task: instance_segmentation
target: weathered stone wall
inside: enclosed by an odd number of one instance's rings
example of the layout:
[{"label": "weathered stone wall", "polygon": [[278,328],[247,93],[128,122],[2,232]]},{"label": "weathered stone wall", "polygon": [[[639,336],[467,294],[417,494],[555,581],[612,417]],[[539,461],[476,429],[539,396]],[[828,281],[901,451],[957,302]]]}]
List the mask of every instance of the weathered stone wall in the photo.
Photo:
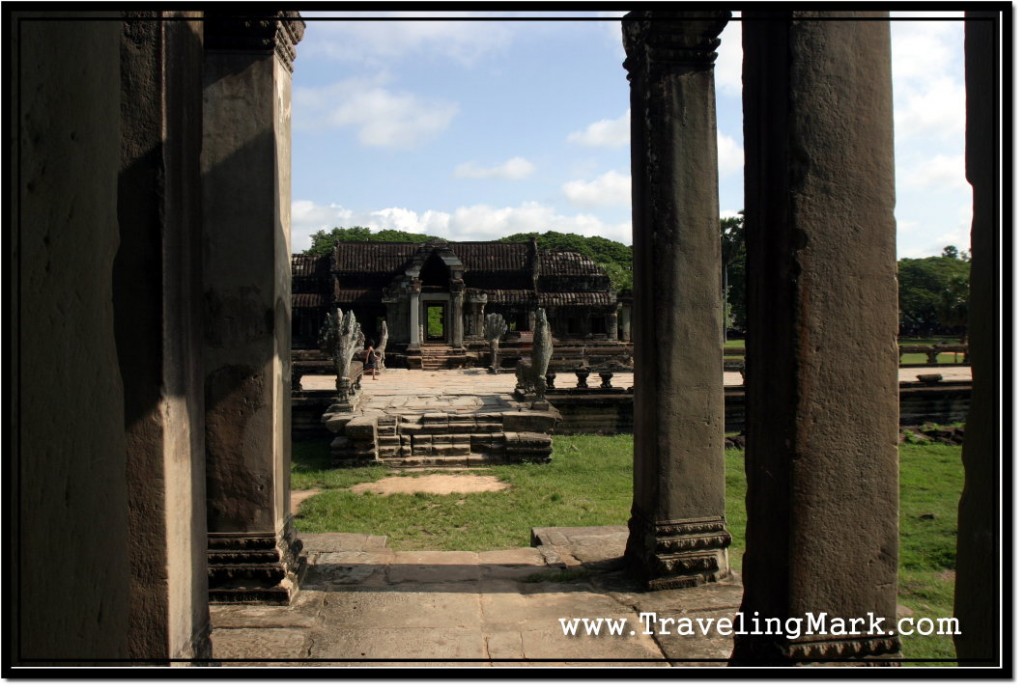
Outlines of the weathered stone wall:
[{"label": "weathered stone wall", "polygon": [[11,209],[14,260],[6,294],[16,320],[17,334],[14,345],[17,379],[7,382],[15,394],[13,447],[18,450],[14,473],[16,567],[6,575],[14,580],[16,655],[20,660],[122,658],[129,654],[129,585],[127,452],[125,396],[118,359],[111,275],[118,246],[117,189],[120,164],[120,21],[18,21],[14,37],[17,81],[12,86],[14,113],[15,209]]},{"label": "weathered stone wall", "polygon": [[[741,612],[784,618],[815,611],[841,617],[895,616],[898,554],[898,375],[893,124],[889,29],[884,14],[842,12],[843,22],[829,12],[744,12],[743,38],[744,125],[748,259],[747,422],[747,548],[743,564],[744,594]],[[884,636],[791,641],[765,636],[737,636],[733,659],[781,664],[817,659],[852,659],[887,655],[899,650],[898,638]],[[862,13],[869,21],[849,21]]]},{"label": "weathered stone wall", "polygon": [[294,592],[297,544],[291,537],[289,509],[291,296],[290,210],[290,170],[291,66],[304,26],[293,11],[243,16],[215,11],[205,13],[204,46],[202,184],[204,215],[204,350],[206,409],[207,501],[211,601],[287,601]]},{"label": "weathered stone wall", "polygon": [[121,169],[118,191],[118,218],[122,238],[114,267],[114,303],[120,367],[125,389],[125,411],[128,442],[129,550],[132,566],[130,656],[143,658],[184,657],[208,654],[209,621],[204,547],[206,532],[201,309],[201,207],[199,173],[201,139],[202,25],[177,13],[131,13],[125,21],[121,43]]},{"label": "weathered stone wall", "polygon": [[279,359],[290,333],[279,329],[279,312],[287,313],[288,286],[279,280],[275,247],[287,242],[279,225],[280,212],[276,189],[275,94],[265,86],[273,82],[274,55],[255,60],[251,55],[228,51],[207,51],[204,92],[203,141],[204,262],[206,399],[206,443],[208,459],[209,527],[211,531],[273,530],[283,509],[275,496],[275,468],[283,463],[285,448],[277,441],[288,435],[278,411],[282,390],[279,382],[286,367]]}]

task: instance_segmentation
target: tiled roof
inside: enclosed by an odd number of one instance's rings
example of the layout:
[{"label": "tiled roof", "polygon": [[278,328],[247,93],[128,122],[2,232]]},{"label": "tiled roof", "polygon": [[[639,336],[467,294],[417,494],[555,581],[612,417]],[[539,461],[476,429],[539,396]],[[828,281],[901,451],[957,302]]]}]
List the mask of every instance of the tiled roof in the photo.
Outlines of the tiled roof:
[{"label": "tiled roof", "polygon": [[292,306],[302,308],[317,308],[329,305],[329,302],[323,294],[315,293],[292,293]]},{"label": "tiled roof", "polygon": [[356,273],[376,273],[399,274],[417,252],[421,245],[416,243],[349,242],[337,244],[334,251],[332,269],[337,272]]},{"label": "tiled roof", "polygon": [[356,303],[380,303],[382,296],[382,292],[378,289],[352,288],[345,288],[336,290],[335,301],[339,303],[349,304]]},{"label": "tiled roof", "polygon": [[543,307],[566,306],[602,306],[609,307],[616,304],[615,296],[609,292],[599,291],[588,291],[586,292],[567,292],[539,293],[538,298],[538,306]]},{"label": "tiled roof", "polygon": [[330,264],[328,257],[321,257],[292,254],[292,273],[293,277],[313,277],[328,276]]},{"label": "tiled roof", "polygon": [[462,262],[467,273],[488,271],[503,272],[510,272],[529,271],[529,252],[531,246],[527,243],[485,242],[461,242],[449,244],[450,249]]},{"label": "tiled roof", "polygon": [[597,264],[590,259],[575,251],[551,250],[540,251],[540,275],[576,276],[581,275],[600,275],[604,273]]},{"label": "tiled roof", "polygon": [[536,304],[536,299],[534,291],[529,289],[489,289],[485,291],[488,297],[488,304],[496,303],[499,304],[524,305]]}]

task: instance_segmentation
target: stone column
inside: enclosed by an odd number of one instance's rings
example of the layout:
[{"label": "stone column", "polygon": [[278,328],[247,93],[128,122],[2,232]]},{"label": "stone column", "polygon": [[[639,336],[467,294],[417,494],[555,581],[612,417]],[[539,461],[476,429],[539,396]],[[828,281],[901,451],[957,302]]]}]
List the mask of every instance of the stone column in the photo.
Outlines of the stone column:
[{"label": "stone column", "polygon": [[618,336],[618,311],[613,309],[605,315],[606,329],[606,338],[609,340],[617,340]]},{"label": "stone column", "polygon": [[[737,621],[816,614],[847,619],[873,615],[895,621],[899,544],[898,423],[899,419],[893,122],[889,27],[885,12],[744,12],[743,63],[749,337],[747,341],[747,545],[743,566],[744,595]],[[764,635],[736,635],[733,655],[735,664],[792,664],[819,661],[885,661],[899,652],[899,637],[876,634],[864,627],[856,636],[804,631],[798,639]],[[873,21],[850,21],[860,15]]]},{"label": "stone column", "polygon": [[[49,665],[59,658],[120,660],[130,656],[138,620],[149,612],[132,612],[131,592],[138,582],[130,532],[132,483],[129,479],[129,421],[143,409],[125,407],[135,382],[123,381],[113,272],[127,229],[119,228],[119,177],[123,169],[121,109],[121,20],[103,21],[100,12],[40,20],[16,10],[9,15],[10,94],[23,93],[26,97],[10,99],[11,126],[5,143],[11,156],[6,259],[5,317],[11,318],[7,341],[9,411],[4,418],[11,451],[5,458],[9,544],[4,583],[14,597],[8,604],[14,631],[4,657],[13,665]],[[159,327],[139,333],[143,344],[161,341]]]},{"label": "stone column", "polygon": [[292,58],[305,26],[294,11],[242,17],[210,12],[206,15],[202,159],[205,251],[204,257],[207,481],[211,601],[288,601],[295,587],[293,579],[299,545],[293,538],[289,505],[290,421],[290,135]]},{"label": "stone column", "polygon": [[411,283],[409,297],[409,323],[410,327],[409,346],[412,348],[419,348],[421,340],[420,317],[420,301],[421,283],[418,279],[414,279]]},{"label": "stone column", "polygon": [[999,339],[995,330],[994,307],[996,303],[992,268],[997,264],[996,232],[997,179],[993,177],[1000,147],[998,121],[993,110],[997,77],[993,70],[998,50],[998,15],[994,12],[967,12],[965,25],[965,68],[967,100],[966,164],[967,178],[973,188],[973,220],[971,234],[972,266],[971,270],[968,336],[970,347],[973,386],[963,449],[965,484],[959,507],[957,538],[957,569],[954,612],[960,623],[962,635],[954,639],[961,665],[996,664],[997,616],[1001,604],[992,583],[999,566],[995,556],[997,529],[996,513],[1001,506],[996,476],[998,456],[994,433],[998,412],[994,406],[996,395],[995,363]]},{"label": "stone column", "polygon": [[203,28],[199,13],[139,12],[126,17],[121,42],[121,170],[118,183],[118,217],[120,244],[113,271],[115,326],[122,379],[125,384],[126,435],[128,440],[129,546],[134,582],[129,597],[133,635],[130,640],[130,656],[143,658],[208,656],[210,652],[206,552],[207,529],[204,430],[202,239],[203,218],[200,178],[202,123]]},{"label": "stone column", "polygon": [[730,15],[729,11],[679,12],[631,12],[622,20],[631,94],[634,255],[634,302],[636,309],[634,494],[626,558],[649,588],[666,588],[699,585],[728,575],[726,548],[731,540],[724,523],[724,398],[722,374],[720,233],[718,216],[716,126],[713,68],[720,33]]},{"label": "stone column", "polygon": [[465,284],[460,280],[458,281],[453,281],[451,297],[452,307],[452,320],[451,324],[452,334],[452,346],[455,348],[463,348],[464,332],[463,311],[465,292]]},{"label": "stone column", "polygon": [[631,313],[632,309],[630,304],[623,304],[621,314],[622,322],[623,342],[632,342],[632,332]]}]

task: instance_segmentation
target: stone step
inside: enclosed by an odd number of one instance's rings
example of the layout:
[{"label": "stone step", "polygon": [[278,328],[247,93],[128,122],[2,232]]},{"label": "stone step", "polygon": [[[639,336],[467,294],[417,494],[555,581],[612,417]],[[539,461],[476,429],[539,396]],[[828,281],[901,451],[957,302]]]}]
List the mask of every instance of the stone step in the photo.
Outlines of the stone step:
[{"label": "stone step", "polygon": [[243,587],[235,588],[225,587],[209,588],[208,595],[210,602],[221,603],[250,604],[276,604],[287,605],[291,597],[291,591],[287,588],[280,586],[272,586],[270,587]]},{"label": "stone step", "polygon": [[278,562],[268,564],[264,563],[216,564],[211,563],[208,568],[209,588],[225,588],[254,587],[271,588],[279,584],[287,575],[284,566]]},{"label": "stone step", "polygon": [[467,456],[471,455],[471,446],[469,443],[459,444],[425,441],[427,442],[414,443],[411,448],[411,455],[454,456]]},{"label": "stone step", "polygon": [[277,549],[267,549],[263,550],[208,550],[208,563],[212,565],[255,564],[275,563],[281,558]]},{"label": "stone step", "polygon": [[390,467],[400,468],[441,466],[448,467],[477,467],[494,463],[493,459],[483,454],[474,453],[462,456],[449,456],[419,455],[389,459],[385,463]]}]

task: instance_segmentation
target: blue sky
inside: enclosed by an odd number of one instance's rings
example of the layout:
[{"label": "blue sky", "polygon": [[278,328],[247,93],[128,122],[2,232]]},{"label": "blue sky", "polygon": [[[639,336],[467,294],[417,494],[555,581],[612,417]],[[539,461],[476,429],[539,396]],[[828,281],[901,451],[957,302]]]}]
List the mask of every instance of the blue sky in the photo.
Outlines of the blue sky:
[{"label": "blue sky", "polygon": [[[602,236],[631,244],[628,90],[619,22],[607,13],[546,13],[574,21],[502,21],[511,14],[444,13],[439,16],[476,18],[482,21],[423,21],[440,13],[373,13],[387,21],[320,21],[315,17],[367,16],[359,13],[308,13],[305,37],[299,45],[293,84],[293,252],[308,248],[310,233],[322,228],[357,225],[429,233],[454,240],[491,239],[512,233],[552,230]],[[898,257],[938,255],[946,244],[969,248],[971,193],[963,172],[964,111],[963,30],[954,13],[893,13],[893,17],[947,17],[954,21],[898,21],[892,23],[894,100],[896,135]],[[743,176],[740,24],[732,21],[723,33],[716,68],[721,215],[743,209]]]}]

